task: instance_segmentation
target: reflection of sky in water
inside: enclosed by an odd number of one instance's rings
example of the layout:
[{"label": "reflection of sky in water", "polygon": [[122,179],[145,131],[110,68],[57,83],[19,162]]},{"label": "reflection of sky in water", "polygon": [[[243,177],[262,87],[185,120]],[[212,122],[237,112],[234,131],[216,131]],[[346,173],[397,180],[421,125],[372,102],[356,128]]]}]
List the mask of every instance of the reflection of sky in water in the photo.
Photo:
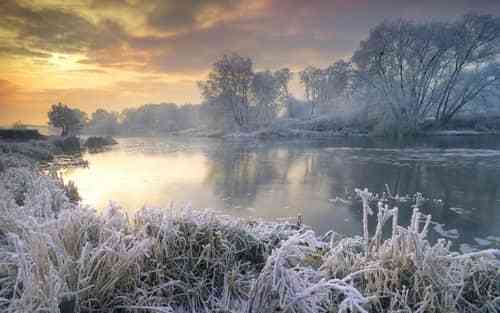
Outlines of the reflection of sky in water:
[{"label": "reflection of sky in water", "polygon": [[84,198],[85,203],[101,207],[105,206],[110,199],[130,209],[141,207],[145,205],[166,206],[170,201],[179,201],[191,199],[193,194],[201,196],[199,189],[203,189],[203,181],[207,174],[206,158],[199,154],[174,152],[170,154],[155,155],[140,153],[132,153],[119,150],[100,154],[88,155],[89,169],[79,168],[68,170],[65,175],[68,180],[75,180]]},{"label": "reflection of sky in water", "polygon": [[[357,187],[366,187],[377,192],[385,191],[385,183],[394,192],[402,195],[423,192],[426,197],[442,200],[443,205],[424,210],[432,215],[436,223],[432,228],[435,234],[447,235],[463,245],[478,246],[497,246],[500,242],[490,239],[500,237],[500,149],[486,140],[483,146],[477,142],[449,146],[441,141],[435,146],[415,147],[399,149],[355,143],[349,148],[350,142],[306,143],[296,142],[276,144],[254,143],[233,144],[212,140],[192,140],[188,142],[173,139],[131,138],[120,140],[120,145],[107,152],[84,156],[90,163],[89,168],[68,169],[64,175],[65,179],[75,181],[86,203],[102,209],[111,199],[123,206],[131,213],[144,205],[165,207],[171,204],[220,209],[235,215],[269,218],[295,217],[300,213],[304,215],[305,222],[320,232],[332,229],[345,234],[359,234],[361,227],[360,210],[342,201],[334,201]],[[410,210],[402,208],[400,220],[409,223]]]}]

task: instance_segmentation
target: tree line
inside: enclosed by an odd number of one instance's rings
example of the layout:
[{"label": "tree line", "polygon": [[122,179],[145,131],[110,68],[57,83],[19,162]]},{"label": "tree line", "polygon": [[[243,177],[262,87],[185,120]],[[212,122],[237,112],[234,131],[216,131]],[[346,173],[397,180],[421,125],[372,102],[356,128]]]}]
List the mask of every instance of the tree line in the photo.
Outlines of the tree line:
[{"label": "tree line", "polygon": [[[307,67],[298,74],[305,96],[305,105],[309,107],[309,116],[332,113],[341,113],[341,109],[375,118],[379,124],[399,132],[415,132],[429,119],[437,126],[444,126],[460,113],[478,108],[488,102],[498,103],[500,72],[500,18],[492,15],[467,14],[454,21],[446,22],[417,22],[402,19],[380,23],[371,30],[367,39],[363,40],[349,60],[340,60],[325,68]],[[289,98],[287,85],[292,74],[287,68],[276,72],[253,72],[251,60],[235,54],[225,55],[214,63],[207,80],[199,84],[205,101],[219,107],[227,118],[226,123],[235,122],[241,129],[250,126],[253,122],[263,122],[261,117],[264,113],[267,121],[279,115],[293,116],[293,110],[289,104],[297,101]],[[264,81],[265,88],[260,87]]]},{"label": "tree line", "polygon": [[413,133],[430,123],[436,127],[444,127],[455,117],[469,111],[476,111],[486,105],[498,106],[500,74],[500,18],[492,15],[467,14],[456,20],[445,22],[417,22],[403,19],[382,22],[374,27],[348,60],[340,60],[324,68],[308,67],[297,73],[304,93],[304,100],[296,99],[289,91],[289,84],[295,75],[288,69],[255,71],[253,59],[234,53],[223,55],[214,62],[207,79],[198,83],[203,100],[202,105],[148,104],[135,109],[127,109],[119,113],[98,109],[89,119],[83,112],[76,110],[72,117],[65,117],[69,111],[61,104],[55,105],[49,114],[52,126],[61,127],[63,134],[84,128],[97,132],[165,132],[203,126],[229,131],[246,131],[273,124],[281,119],[294,118],[306,119],[329,114],[341,117],[371,120],[381,129],[401,133]]},{"label": "tree line", "polygon": [[89,134],[118,135],[118,134],[129,135],[151,135],[181,130],[196,127],[198,124],[199,106],[190,104],[178,105],[172,103],[150,104],[143,105],[137,108],[128,108],[121,111],[110,111],[100,108],[90,114],[90,115],[78,109],[62,103],[53,104],[48,114],[50,126],[60,128],[62,136],[76,135],[83,132]]}]

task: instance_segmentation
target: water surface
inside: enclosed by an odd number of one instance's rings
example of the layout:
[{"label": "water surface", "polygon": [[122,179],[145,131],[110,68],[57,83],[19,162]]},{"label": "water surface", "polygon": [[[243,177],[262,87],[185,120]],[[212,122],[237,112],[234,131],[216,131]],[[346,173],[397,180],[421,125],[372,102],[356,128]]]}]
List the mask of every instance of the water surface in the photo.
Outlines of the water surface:
[{"label": "water surface", "polygon": [[[361,187],[381,193],[389,189],[392,194],[411,195],[420,191],[425,197],[437,200],[423,209],[424,213],[430,213],[436,222],[431,229],[432,238],[443,235],[455,241],[456,247],[465,250],[500,246],[500,144],[497,137],[438,137],[402,145],[360,138],[310,142],[294,141],[275,143],[251,142],[235,143],[204,139],[148,138],[123,138],[111,151],[95,154],[87,154],[83,157],[90,162],[89,168],[74,168],[65,170],[64,179],[75,181],[86,204],[102,208],[111,200],[123,206],[131,213],[144,206],[168,207],[172,205],[211,208],[239,216],[275,219],[303,215],[305,223],[321,233],[331,229],[347,235],[360,234],[362,217],[359,207],[351,198],[354,188]],[[400,220],[407,224],[411,210],[409,205],[402,205]]]}]

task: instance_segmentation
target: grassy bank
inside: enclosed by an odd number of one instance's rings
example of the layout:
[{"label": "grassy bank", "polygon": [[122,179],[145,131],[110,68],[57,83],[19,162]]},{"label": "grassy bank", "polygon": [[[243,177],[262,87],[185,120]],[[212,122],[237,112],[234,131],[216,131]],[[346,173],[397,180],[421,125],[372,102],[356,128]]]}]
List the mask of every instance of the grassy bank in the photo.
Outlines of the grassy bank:
[{"label": "grassy bank", "polygon": [[[363,200],[364,236],[352,238],[330,232],[320,237],[305,225],[244,220],[210,211],[188,208],[142,209],[132,217],[114,204],[100,213],[72,201],[60,180],[41,174],[31,157],[4,153],[0,157],[0,310],[6,312],[309,312],[496,312],[500,309],[500,292],[499,251],[490,250],[469,254],[460,254],[449,249],[449,242],[443,239],[432,245],[426,238],[430,217],[419,213],[421,202],[417,197],[410,225],[398,225],[398,209],[375,204],[370,192],[358,190],[358,196]],[[367,216],[372,213],[378,215],[378,225],[368,233]]]},{"label": "grassy bank", "polygon": [[418,137],[441,136],[500,135],[500,117],[494,116],[475,116],[464,118],[456,118],[444,126],[437,125],[434,121],[430,120],[413,129],[406,128],[402,125],[395,124],[390,122],[385,123],[372,119],[361,119],[353,117],[344,117],[332,114],[304,119],[278,118],[267,126],[255,127],[246,130],[227,133],[206,129],[193,129],[173,134],[178,135],[208,137],[221,137],[233,140],[244,139],[282,140],[293,139],[327,139],[343,137],[367,137],[391,139],[405,139]]}]

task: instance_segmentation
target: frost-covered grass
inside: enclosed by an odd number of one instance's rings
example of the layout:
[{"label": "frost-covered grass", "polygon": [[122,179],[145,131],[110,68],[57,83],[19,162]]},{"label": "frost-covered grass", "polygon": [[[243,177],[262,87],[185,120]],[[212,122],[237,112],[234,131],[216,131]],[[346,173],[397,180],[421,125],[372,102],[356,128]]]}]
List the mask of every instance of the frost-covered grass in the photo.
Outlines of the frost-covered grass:
[{"label": "frost-covered grass", "polygon": [[251,132],[242,132],[227,134],[223,137],[230,139],[245,139],[249,138],[268,139],[323,139],[335,137],[352,135],[359,136],[365,136],[370,132],[373,126],[371,121],[361,121],[351,117],[340,118],[337,114],[328,114],[320,116],[306,119],[283,118],[277,119],[267,126]]},{"label": "frost-covered grass", "polygon": [[32,159],[36,161],[49,161],[53,159],[54,146],[47,141],[42,140],[38,141],[33,140],[28,142],[8,142],[0,140],[0,155],[8,156],[8,155],[12,156],[13,155]]},{"label": "frost-covered grass", "polygon": [[[373,207],[374,196],[367,191],[356,191],[363,201],[364,237],[343,237],[333,232],[320,237],[304,225],[244,220],[209,211],[189,208],[143,209],[133,216],[129,216],[115,204],[101,212],[76,204],[69,199],[61,182],[19,162],[6,167],[0,174],[0,312],[253,312],[257,313],[296,312],[498,312],[500,308],[500,290],[499,251],[489,250],[464,255],[450,251],[449,242],[442,240],[433,245],[425,238],[431,218],[420,213],[419,205],[423,202],[417,199],[411,225],[398,225],[398,208],[390,208],[381,203]],[[370,212],[378,215],[378,224],[374,231],[368,232],[367,221]]]}]

